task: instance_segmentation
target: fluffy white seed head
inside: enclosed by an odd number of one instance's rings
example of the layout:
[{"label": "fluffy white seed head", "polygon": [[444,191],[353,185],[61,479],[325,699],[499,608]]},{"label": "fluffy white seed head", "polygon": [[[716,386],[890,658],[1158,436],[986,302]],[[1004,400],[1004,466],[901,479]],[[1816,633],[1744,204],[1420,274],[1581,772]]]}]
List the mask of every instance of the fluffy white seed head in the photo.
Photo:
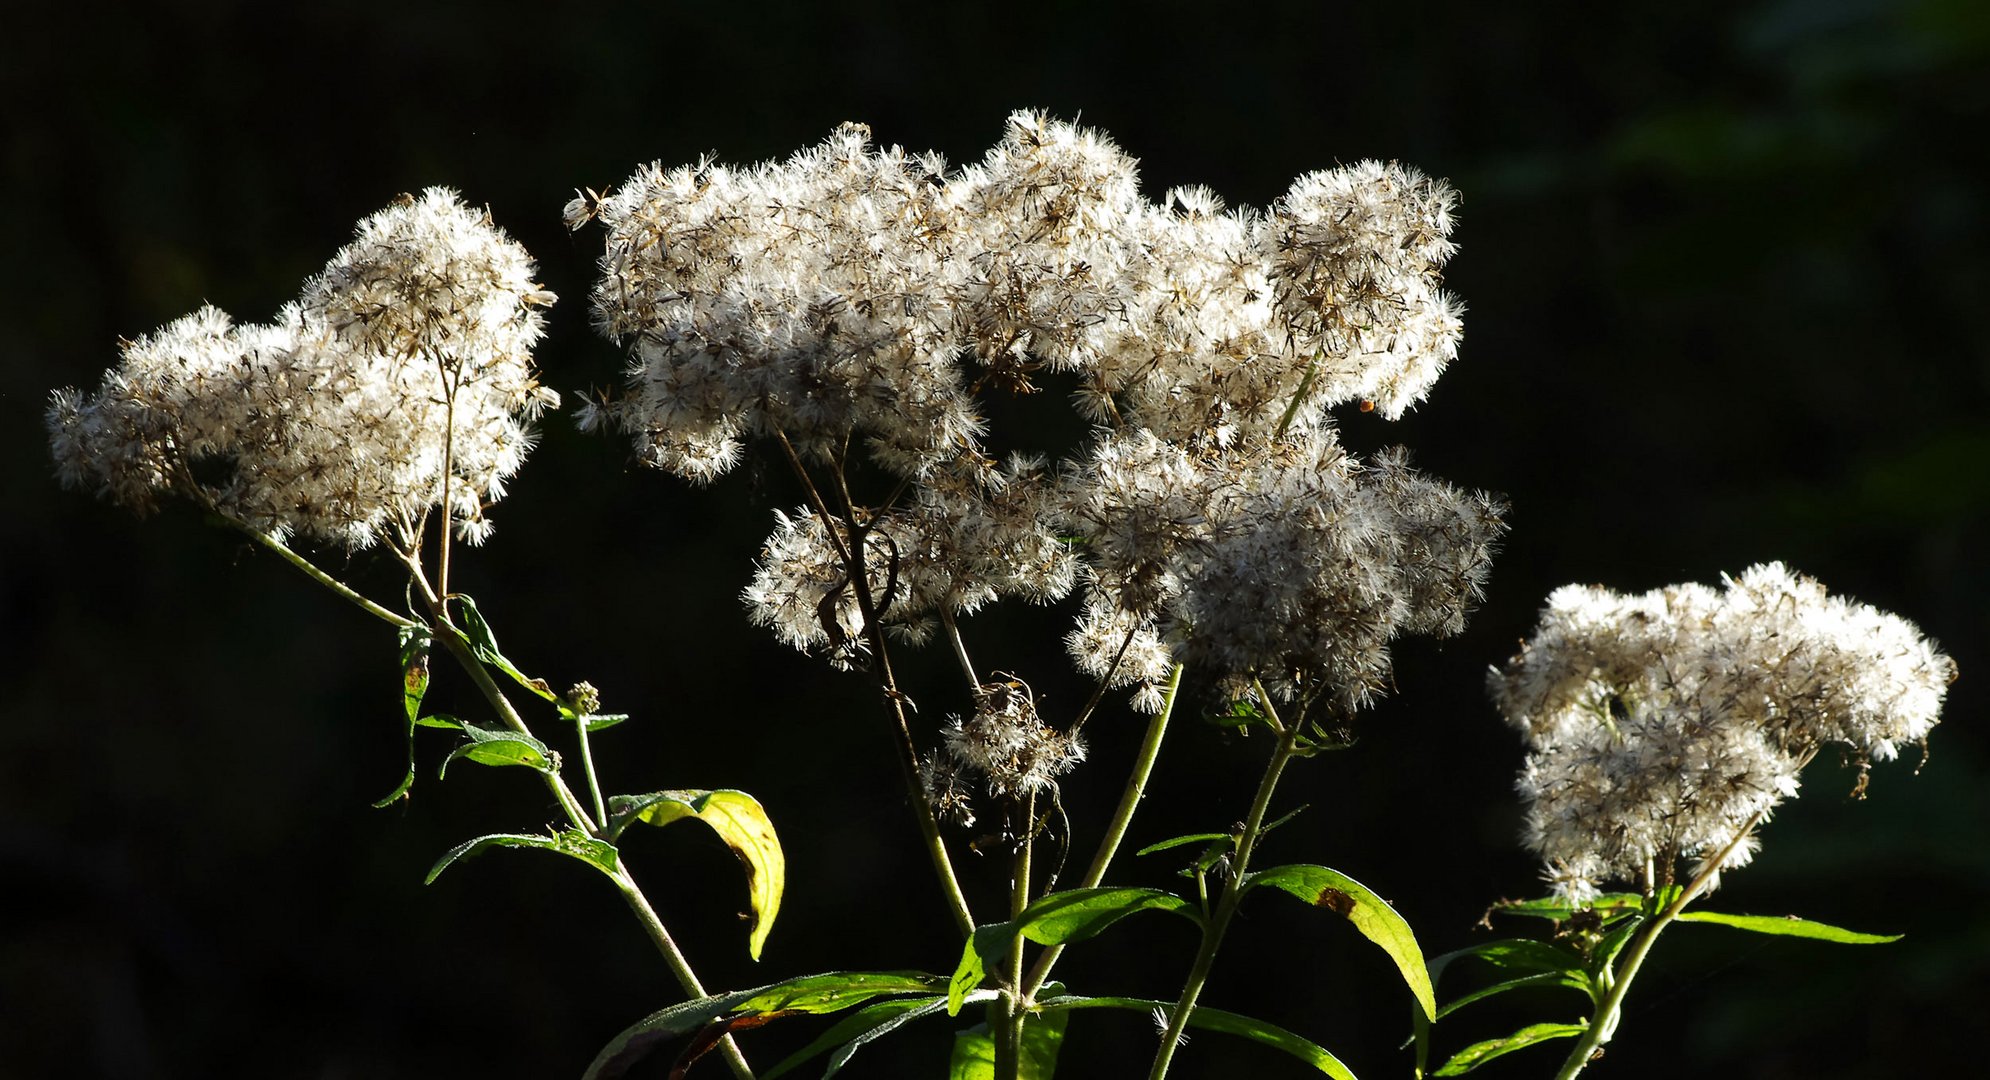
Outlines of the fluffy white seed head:
[{"label": "fluffy white seed head", "polygon": [[[593,302],[598,327],[629,350],[629,389],[583,417],[629,431],[645,461],[701,482],[733,468],[747,439],[778,436],[820,464],[860,445],[904,486],[894,506],[857,513],[880,548],[862,547],[886,628],[917,635],[936,612],[964,613],[1002,595],[1052,601],[1083,582],[1086,608],[1067,644],[1084,670],[1136,688],[1139,703],[1153,708],[1177,654],[1241,686],[1261,676],[1284,693],[1329,694],[1346,710],[1367,701],[1389,678],[1388,642],[1401,632],[1456,633],[1477,591],[1501,524],[1498,500],[1425,479],[1392,456],[1365,467],[1338,446],[1329,409],[1359,399],[1394,418],[1422,397],[1457,349],[1458,307],[1438,288],[1456,199],[1446,186],[1403,167],[1370,162],[1302,177],[1270,211],[1230,210],[1208,189],[1179,187],[1154,204],[1140,195],[1136,163],[1101,133],[1021,111],[982,160],[950,174],[936,158],[873,148],[866,128],[849,124],[790,160],[737,169],[713,163],[641,170],[610,197],[585,193],[567,208],[570,224],[599,219],[608,234]],[[826,527],[783,517],[746,593],[754,617],[800,647],[846,646],[863,632]],[[986,454],[978,394],[1034,392],[1047,372],[1071,377],[1076,410],[1097,427],[1094,439],[1054,472],[1034,462],[997,469]]]},{"label": "fluffy white seed head", "polygon": [[[1592,893],[1605,881],[1639,881],[1649,864],[1668,875],[1679,859],[1711,860],[1750,822],[1796,794],[1800,766],[1824,744],[1845,744],[1860,761],[1892,758],[1901,744],[1924,740],[1935,722],[1955,665],[1905,620],[1827,593],[1819,583],[1769,562],[1725,581],[1723,590],[1688,584],[1627,597],[1597,587],[1567,586],[1551,594],[1535,634],[1489,682],[1493,698],[1530,747],[1518,788],[1529,804],[1526,841],[1547,863],[1550,882],[1573,897]],[[1755,850],[1752,839],[1736,847],[1717,870],[1741,865]]]},{"label": "fluffy white seed head", "polygon": [[489,534],[484,509],[497,499],[533,444],[529,421],[558,398],[538,383],[529,352],[543,332],[540,311],[555,298],[532,281],[534,266],[524,250],[449,190],[430,189],[360,221],[355,237],[270,325],[238,325],[210,306],[126,345],[96,394],[56,393],[47,418],[60,477],[143,511],[168,492],[182,493],[277,536],[294,532],[356,548],[369,546],[390,530],[409,536],[449,489],[449,514],[459,534],[473,541]]}]

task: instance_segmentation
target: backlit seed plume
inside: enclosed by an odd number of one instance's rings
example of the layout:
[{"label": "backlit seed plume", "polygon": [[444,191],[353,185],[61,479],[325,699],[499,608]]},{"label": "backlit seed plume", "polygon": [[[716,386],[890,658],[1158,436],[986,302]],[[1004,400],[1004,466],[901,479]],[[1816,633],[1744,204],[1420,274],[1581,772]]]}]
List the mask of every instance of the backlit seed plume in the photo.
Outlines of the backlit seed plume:
[{"label": "backlit seed plume", "polygon": [[58,473],[71,486],[91,487],[132,508],[146,511],[167,491],[186,495],[275,536],[297,533],[359,549],[390,531],[405,541],[442,501],[447,469],[451,520],[460,536],[475,542],[489,532],[485,508],[500,497],[533,443],[529,421],[558,397],[538,384],[529,352],[542,334],[540,311],[555,299],[532,280],[535,266],[523,248],[448,190],[431,188],[360,221],[354,238],[270,325],[238,325],[210,306],[124,345],[122,361],[91,396],[67,389],[56,393],[47,417]]},{"label": "backlit seed plume", "polygon": [[[1524,733],[1530,750],[1518,786],[1528,804],[1526,843],[1544,858],[1550,883],[1572,897],[1590,896],[1606,881],[1640,882],[1649,864],[1668,879],[1680,858],[1710,860],[1751,821],[1797,793],[1799,769],[1821,746],[1841,744],[1861,763],[1894,758],[1902,745],[1923,742],[1935,723],[1956,667],[1908,621],[1827,593],[1821,584],[1770,562],[1725,580],[1722,590],[1686,584],[1630,597],[1596,587],[1567,586],[1551,594],[1534,637],[1488,683],[1506,720]],[[1744,864],[1755,848],[1752,838],[1731,853],[1720,869]]]},{"label": "backlit seed plume", "polygon": [[1099,422],[1144,428],[1173,441],[1213,441],[1312,430],[1335,405],[1365,400],[1393,418],[1422,398],[1458,348],[1458,304],[1438,287],[1457,198],[1446,185],[1399,166],[1368,162],[1302,177],[1269,212],[1229,211],[1205,188],[1176,188],[1157,206],[1140,197],[1135,162],[1098,132],[1021,111],[983,161],[949,174],[938,157],[872,147],[869,129],[852,123],[786,161],[736,169],[707,160],[677,168],[646,166],[610,196],[575,199],[568,222],[601,221],[607,238],[593,297],[596,327],[629,351],[629,389],[590,408],[585,420],[629,431],[646,461],[699,482],[733,468],[747,438],[780,434],[818,457],[860,439],[884,468],[913,478],[978,447],[983,423],[971,391],[1030,391],[1040,369],[1077,374],[1080,410]]},{"label": "backlit seed plume", "polygon": [[[893,506],[838,508],[854,520],[826,526],[815,513],[780,518],[744,595],[753,619],[800,648],[829,648],[844,663],[864,635],[847,559],[860,553],[883,626],[916,639],[938,614],[962,614],[1004,595],[1046,602],[1083,588],[1083,613],[1066,642],[1080,667],[1156,709],[1171,665],[1186,659],[1236,689],[1259,679],[1281,696],[1329,697],[1343,713],[1368,701],[1389,679],[1388,643],[1401,632],[1455,634],[1478,592],[1502,524],[1499,500],[1425,479],[1394,455],[1365,466],[1337,444],[1330,409],[1357,401],[1393,419],[1422,398],[1457,351],[1460,306],[1439,288],[1457,199],[1447,186],[1401,166],[1371,162],[1302,176],[1269,210],[1228,209],[1212,191],[1188,186],[1145,200],[1134,160],[1102,133],[1019,111],[981,161],[950,172],[937,157],[873,147],[868,129],[850,124],[789,160],[736,169],[708,161],[673,169],[650,165],[606,198],[588,191],[567,208],[571,226],[599,219],[607,238],[593,297],[596,326],[629,352],[628,388],[591,406],[583,421],[628,431],[644,461],[699,482],[734,468],[748,439],[775,438],[810,463],[840,470],[854,448],[901,482]],[[985,396],[1034,394],[1055,377],[1095,434],[1056,468],[1025,460],[997,468],[986,450]]]},{"label": "backlit seed plume", "polygon": [[947,763],[926,769],[931,794],[946,796],[952,789],[946,785],[964,774],[981,778],[988,796],[1002,798],[1032,794],[1054,784],[1056,779],[1084,760],[1085,748],[1077,736],[1053,729],[1040,720],[1029,686],[1014,678],[980,685],[974,693],[974,712],[970,717],[950,717],[942,739]]},{"label": "backlit seed plume", "polygon": [[594,296],[597,327],[631,350],[631,394],[589,415],[630,431],[646,461],[693,480],[709,480],[735,465],[744,438],[783,433],[806,454],[819,459],[834,454],[853,436],[867,441],[880,464],[912,476],[972,446],[982,423],[972,407],[957,360],[952,253],[960,217],[943,204],[937,160],[872,149],[868,128],[850,123],[785,162],[738,170],[707,161],[686,168],[644,168],[598,208],[609,238]]},{"label": "backlit seed plume", "polygon": [[[1344,719],[1390,685],[1389,643],[1402,633],[1456,634],[1481,592],[1496,542],[1505,531],[1503,502],[1484,493],[1464,492],[1415,472],[1400,451],[1387,452],[1365,467],[1340,447],[1330,428],[1318,428],[1306,435],[1195,453],[1146,437],[1105,440],[1072,484],[1072,526],[1090,539],[1090,609],[1068,643],[1082,668],[1097,671],[1120,643],[1145,639],[1169,642],[1173,658],[1219,680],[1233,697],[1249,694],[1255,679],[1280,698],[1323,702]],[[1166,669],[1168,659],[1128,645],[1147,686]]]}]

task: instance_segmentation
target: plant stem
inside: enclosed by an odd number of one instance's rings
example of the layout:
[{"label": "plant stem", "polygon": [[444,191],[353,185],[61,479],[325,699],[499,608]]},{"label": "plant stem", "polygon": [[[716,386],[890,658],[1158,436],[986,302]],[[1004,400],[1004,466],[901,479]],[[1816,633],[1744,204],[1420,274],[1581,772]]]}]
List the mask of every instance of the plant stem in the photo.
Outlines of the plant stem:
[{"label": "plant stem", "polygon": [[[1028,1013],[1027,1000],[1023,992],[1025,939],[1018,933],[1004,959],[1004,992],[1002,997],[1000,1030],[995,1033],[995,1073],[997,1080],[1015,1080],[1019,1077],[1022,1054],[1022,1036]],[[1032,852],[1035,826],[1036,800],[1033,792],[1021,803],[1021,829],[1012,863],[1010,919],[1018,919],[1030,902]]]},{"label": "plant stem", "polygon": [[1093,714],[1107,691],[1108,687],[1137,631],[1129,628],[1110,665],[1100,677],[1094,691],[1069,728],[1067,733],[1075,736]]},{"label": "plant stem", "polygon": [[1660,932],[1670,925],[1690,902],[1702,895],[1734,849],[1744,841],[1767,813],[1763,811],[1754,815],[1692,881],[1636,936],[1622,960],[1610,990],[1581,1039],[1565,1060],[1554,1080],[1571,1080],[1582,1071],[1614,1034],[1619,1022],[1622,1002],[1632,982]]},{"label": "plant stem", "polygon": [[[1150,1080],[1161,1080],[1166,1074],[1196,1001],[1206,981],[1228,925],[1240,905],[1250,858],[1262,831],[1265,814],[1282,773],[1294,754],[1300,726],[1296,723],[1288,728],[1282,725],[1278,743],[1270,759],[1237,842],[1233,863],[1222,894],[1203,934],[1202,941],[1181,994],[1171,1014],[1149,1075]],[[1276,725],[1277,719],[1269,698],[1260,692],[1262,703]]]},{"label": "plant stem", "polygon": [[975,922],[960,885],[919,772],[918,755],[905,711],[905,698],[896,685],[883,628],[869,590],[865,561],[865,530],[856,523],[854,506],[840,472],[837,476],[845,523],[849,526],[850,542],[846,545],[836,527],[838,518],[832,513],[784,431],[775,430],[790,467],[804,487],[810,502],[839,556],[845,560],[845,574],[864,623],[863,631],[871,647],[875,672],[895,723],[892,733],[901,774],[921,837],[939,881],[950,913],[962,938],[971,937]]},{"label": "plant stem", "polygon": [[968,682],[971,690],[978,690],[981,685],[967,651],[954,614],[949,608],[941,607],[941,619],[957,659]]},{"label": "plant stem", "polygon": [[[684,990],[695,997],[708,996],[690,965],[626,867],[618,862],[617,884],[626,902],[667,962]],[[754,1073],[732,1037],[728,1035],[721,1039],[719,1047],[730,1069],[739,1080],[753,1080]]]},{"label": "plant stem", "polygon": [[585,778],[589,791],[596,819],[605,827],[608,823],[608,817],[592,757],[586,716],[582,716],[576,720],[577,738]]},{"label": "plant stem", "polygon": [[360,607],[377,618],[403,629],[418,625],[415,621],[399,615],[373,602],[319,568],[279,540],[231,516],[217,513],[220,518],[258,543],[279,555],[317,582]]},{"label": "plant stem", "polygon": [[[428,583],[419,562],[406,557],[413,581],[441,632],[436,634],[509,729],[530,736],[529,727],[481,661],[472,652],[463,633],[449,619],[444,601]],[[696,998],[709,995],[626,865],[618,860],[615,881],[624,901],[666,961],[684,992]],[[541,772],[540,777],[575,827],[599,839],[606,826],[605,811],[598,826],[557,773]],[[729,1034],[721,1040],[721,1051],[738,1080],[753,1080],[753,1072]],[[600,805],[596,788],[596,805]],[[593,781],[590,765],[590,786]]]},{"label": "plant stem", "polygon": [[[1129,829],[1158,756],[1183,677],[1183,666],[1177,663],[1172,669],[1162,708],[1149,722],[1120,801],[1084,877],[1076,888],[1096,888],[1101,884]],[[1046,948],[1032,968],[1020,996],[1026,1006],[1046,980],[1065,947],[1057,945]]]}]

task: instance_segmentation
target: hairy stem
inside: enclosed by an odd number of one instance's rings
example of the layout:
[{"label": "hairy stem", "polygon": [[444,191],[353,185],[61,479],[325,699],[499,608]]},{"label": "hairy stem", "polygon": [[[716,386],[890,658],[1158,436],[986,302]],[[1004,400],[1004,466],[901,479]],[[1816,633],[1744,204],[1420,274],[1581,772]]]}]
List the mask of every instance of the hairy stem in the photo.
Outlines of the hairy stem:
[{"label": "hairy stem", "polygon": [[[1150,1080],[1160,1080],[1165,1077],[1195,1004],[1207,979],[1225,933],[1240,904],[1251,855],[1261,835],[1266,811],[1285,767],[1294,756],[1299,724],[1288,728],[1280,725],[1281,732],[1238,839],[1233,861],[1223,891],[1203,933],[1202,941],[1180,996],[1171,1014],[1149,1074]],[[1277,719],[1269,698],[1260,693],[1262,704],[1276,725]]]},{"label": "hairy stem", "polygon": [[[1083,878],[1076,888],[1085,889],[1096,888],[1101,884],[1129,829],[1158,756],[1183,677],[1183,666],[1177,663],[1172,669],[1162,708],[1149,722],[1120,801]],[[1056,945],[1046,948],[1030,971],[1020,996],[1027,1005],[1046,980],[1066,946]]]}]

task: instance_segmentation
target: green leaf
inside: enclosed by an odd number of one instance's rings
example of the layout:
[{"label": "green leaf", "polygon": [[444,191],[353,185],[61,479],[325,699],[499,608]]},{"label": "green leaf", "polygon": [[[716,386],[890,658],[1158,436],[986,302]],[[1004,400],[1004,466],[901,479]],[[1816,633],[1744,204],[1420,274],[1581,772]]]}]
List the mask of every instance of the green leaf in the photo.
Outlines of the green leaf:
[{"label": "green leaf", "polygon": [[512,732],[481,728],[464,722],[460,727],[469,740],[458,747],[443,762],[439,776],[445,776],[449,764],[460,758],[488,766],[525,766],[548,774],[558,772],[560,765],[558,755],[539,740],[531,736]]},{"label": "green leaf", "polygon": [[939,977],[915,973],[835,972],[780,981],[763,987],[696,999],[665,1008],[624,1029],[598,1053],[582,1080],[602,1080],[620,1075],[662,1042],[687,1035],[722,1017],[759,1015],[778,1012],[821,1014],[856,1006],[878,997],[899,994],[933,995],[943,984]]},{"label": "green leaf", "polygon": [[375,808],[383,808],[405,797],[414,784],[416,771],[414,733],[420,713],[420,707],[429,683],[429,650],[432,639],[428,628],[420,623],[401,627],[398,634],[400,666],[405,723],[406,766],[404,777],[392,792],[371,804]]},{"label": "green leaf", "polygon": [[985,1022],[957,1032],[950,1058],[948,1080],[994,1080],[996,1075],[994,1041]]},{"label": "green leaf", "polygon": [[765,986],[744,998],[730,1010],[739,1013],[793,1012],[820,1014],[838,1011],[881,996],[897,994],[934,994],[943,988],[944,982],[937,976],[916,972],[832,972],[794,978]]},{"label": "green leaf", "polygon": [[613,845],[590,837],[576,830],[568,830],[553,836],[526,834],[489,834],[457,845],[438,860],[425,877],[424,884],[431,884],[446,869],[458,860],[492,847],[519,848],[536,848],[558,852],[585,862],[613,878],[618,875],[618,853]]},{"label": "green leaf", "polygon": [[1689,911],[1676,916],[1679,922],[1698,922],[1728,926],[1758,933],[1787,936],[1847,944],[1880,944],[1900,940],[1904,935],[1893,935],[1862,933],[1792,916],[1784,917],[1737,915],[1703,911]]},{"label": "green leaf", "polygon": [[1495,940],[1444,954],[1429,961],[1429,969],[1434,972],[1441,971],[1456,959],[1474,957],[1505,969],[1533,972],[1562,972],[1580,975],[1586,969],[1583,958],[1570,950],[1541,941],[1515,938]]},{"label": "green leaf", "polygon": [[1515,989],[1562,986],[1585,992],[1589,989],[1587,982],[1574,975],[1564,972],[1542,972],[1513,979],[1476,990],[1439,1008],[1435,1019],[1441,1020],[1462,1007]]},{"label": "green leaf", "polygon": [[1218,841],[1229,841],[1234,838],[1228,833],[1197,833],[1174,837],[1143,848],[1136,852],[1136,856],[1144,856],[1192,843]]},{"label": "green leaf", "polygon": [[517,669],[499,650],[493,632],[471,597],[459,593],[454,596],[462,611],[465,636],[479,660],[505,673],[520,685],[546,700],[557,703],[559,697],[543,679],[530,678]]},{"label": "green leaf", "polygon": [[940,1012],[945,1008],[946,999],[943,995],[919,998],[896,998],[868,1005],[833,1026],[816,1039],[761,1075],[761,1080],[775,1080],[832,1048],[839,1048],[824,1074],[824,1080],[836,1073],[862,1045],[882,1036],[914,1019]]},{"label": "green leaf", "polygon": [[[1017,1073],[1019,1080],[1049,1080],[1053,1076],[1069,1018],[1068,1010],[1035,1015],[1025,1023]],[[957,1033],[950,1065],[949,1080],[996,1080],[994,1042],[987,1024],[980,1024]]]},{"label": "green leaf", "polygon": [[1511,1052],[1546,1041],[1579,1036],[1585,1032],[1586,1024],[1538,1023],[1526,1027],[1504,1038],[1483,1041],[1469,1046],[1452,1057],[1432,1075],[1442,1077],[1464,1075],[1484,1063]]},{"label": "green leaf", "polygon": [[709,826],[740,860],[745,869],[754,919],[749,938],[749,955],[757,961],[782,903],[785,885],[785,857],[777,835],[763,807],[749,793],[731,789],[685,791],[665,791],[636,796],[619,796],[611,800],[607,838],[615,841],[626,827],[639,821],[661,827],[686,819],[695,819]]},{"label": "green leaf", "polygon": [[585,722],[587,731],[591,733],[614,727],[630,719],[630,714],[621,713],[619,714],[584,714],[578,718]]},{"label": "green leaf", "polygon": [[1646,921],[1642,916],[1635,915],[1624,919],[1595,943],[1590,949],[1589,971],[1598,976],[1613,965],[1616,958]]},{"label": "green leaf", "polygon": [[1016,920],[977,927],[968,940],[949,986],[949,1015],[958,1015],[964,994],[985,979],[987,969],[1007,954],[1019,934],[1041,945],[1062,945],[1090,939],[1125,917],[1144,910],[1175,911],[1199,925],[1201,921],[1187,901],[1158,889],[1121,887],[1085,889],[1049,894],[1028,905]]},{"label": "green leaf", "polygon": [[464,723],[451,714],[433,714],[416,720],[416,725],[421,727],[454,730],[463,730]]},{"label": "green leaf", "polygon": [[1582,904],[1573,904],[1565,899],[1552,897],[1521,901],[1503,901],[1492,905],[1492,913],[1533,917],[1566,922],[1578,911],[1592,911],[1605,916],[1618,912],[1641,910],[1645,899],[1637,893],[1602,894]]},{"label": "green leaf", "polygon": [[1018,931],[1014,923],[1000,923],[975,927],[963,949],[963,953],[949,984],[947,1012],[949,1016],[958,1015],[968,992],[982,982],[990,965],[997,964],[1013,945]]},{"label": "green leaf", "polygon": [[[1355,1080],[1354,1075],[1341,1061],[1323,1048],[1299,1036],[1267,1022],[1238,1014],[1197,1006],[1190,1013],[1188,1027],[1240,1036],[1276,1048],[1314,1067],[1337,1080]],[[1069,996],[1040,1001],[1039,1006],[1044,1013],[1083,1008],[1118,1008],[1151,1015],[1155,1009],[1170,1011],[1176,1003],[1155,1000],[1115,997],[1088,997]]]},{"label": "green leaf", "polygon": [[1020,1056],[1021,1076],[1030,1080],[1052,1080],[1070,1016],[1067,1010],[1053,1013],[1037,1013],[1027,1019],[1021,1033]]},{"label": "green leaf", "polygon": [[1270,868],[1246,877],[1244,889],[1273,886],[1309,904],[1345,916],[1361,934],[1382,948],[1394,961],[1426,1016],[1434,1016],[1436,1009],[1431,979],[1426,969],[1422,953],[1407,922],[1384,900],[1356,880],[1326,867],[1300,864]]}]

